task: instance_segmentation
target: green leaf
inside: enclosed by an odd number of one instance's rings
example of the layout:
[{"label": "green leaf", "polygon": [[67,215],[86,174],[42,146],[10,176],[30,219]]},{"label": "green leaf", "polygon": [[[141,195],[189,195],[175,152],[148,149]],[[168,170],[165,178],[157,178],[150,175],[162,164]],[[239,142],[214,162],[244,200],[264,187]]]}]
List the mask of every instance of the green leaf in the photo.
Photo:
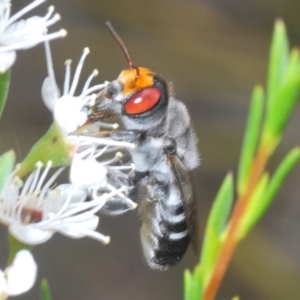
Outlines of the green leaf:
[{"label": "green leaf", "polygon": [[257,185],[251,197],[248,205],[245,212],[240,224],[239,223],[238,231],[238,235],[239,239],[240,239],[244,238],[254,225],[257,219],[257,214],[260,210],[260,207],[262,203],[264,194],[269,180],[269,174],[265,173]]},{"label": "green leaf", "polygon": [[264,200],[261,205],[259,213],[257,215],[257,222],[265,212],[272,202],[283,182],[294,167],[296,165],[300,158],[300,148],[298,147],[293,149],[286,155],[286,156],[279,166],[271,179],[267,189],[264,196]]},{"label": "green leaf", "polygon": [[276,95],[274,95],[274,105],[270,108],[267,109],[266,120],[264,126],[264,135],[274,136],[279,141],[296,103],[297,102],[300,88],[300,55],[298,49],[294,49],[291,53],[286,71],[283,75],[283,79],[281,83],[277,88]]},{"label": "green leaf", "polygon": [[225,178],[220,188],[212,207],[207,224],[205,232],[204,241],[201,254],[200,265],[203,270],[204,284],[205,285],[210,276],[211,271],[213,267],[219,251],[221,245],[220,236],[223,231],[228,219],[231,209],[234,196],[233,177],[230,172]]},{"label": "green leaf", "polygon": [[292,112],[298,99],[300,88],[300,69],[299,72],[285,82],[277,92],[275,106],[273,106],[273,109],[268,112],[266,118],[266,124],[265,129],[269,135],[274,135],[272,136],[277,137],[280,139],[283,133],[290,118]]},{"label": "green leaf", "polygon": [[245,133],[244,138],[243,144],[241,152],[241,156],[238,171],[237,186],[238,194],[241,195],[245,190],[248,177],[250,172],[253,159],[258,142],[260,126],[262,117],[264,96],[262,87],[258,86],[254,90],[252,96],[249,115]]},{"label": "green leaf", "polygon": [[193,273],[192,274],[189,270],[185,270],[184,277],[184,299],[187,300],[202,300],[202,295],[203,291],[202,286],[202,278],[203,278],[202,274],[202,270],[201,266],[197,265],[196,266]]},{"label": "green leaf", "polygon": [[216,234],[215,230],[211,227],[206,229],[205,233],[204,242],[201,254],[201,258],[200,263],[203,270],[202,272],[203,274],[203,283],[205,287],[211,275],[211,272],[215,264],[221,245],[222,245],[221,240]]},{"label": "green leaf", "polygon": [[190,300],[191,298],[191,293],[192,279],[192,275],[190,271],[190,269],[189,271],[188,269],[184,271],[184,299],[186,300]]},{"label": "green leaf", "polygon": [[282,21],[277,21],[275,28],[275,32],[271,52],[270,67],[273,71],[269,71],[269,86],[266,111],[266,116],[263,128],[263,141],[267,144],[273,144],[271,148],[275,148],[279,142],[285,129],[298,98],[300,87],[300,67],[299,50],[294,48],[289,56],[288,50],[287,39],[284,25]]},{"label": "green leaf", "polygon": [[0,196],[5,185],[7,179],[9,175],[12,171],[14,167],[15,161],[15,155],[13,151],[9,151],[4,154],[0,156]]},{"label": "green leaf", "polygon": [[274,97],[276,96],[277,90],[281,83],[288,63],[289,48],[287,35],[284,23],[282,20],[276,20],[271,46],[269,63],[267,92],[267,97],[268,107],[272,109]]},{"label": "green leaf", "polygon": [[300,69],[299,54],[299,50],[298,48],[294,48],[291,52],[289,57],[289,61],[286,72],[285,71],[283,82],[288,80],[298,74],[299,74]]},{"label": "green leaf", "polygon": [[20,168],[17,173],[21,178],[35,169],[35,164],[39,161],[46,165],[48,161],[52,161],[53,167],[66,166],[70,164],[71,160],[72,153],[76,146],[68,141],[56,123],[53,123],[46,134],[34,145],[27,156],[22,163]]},{"label": "green leaf", "polygon": [[6,101],[9,88],[10,80],[10,70],[7,71],[3,73],[0,73],[0,120],[5,106]]},{"label": "green leaf", "polygon": [[50,288],[48,283],[46,279],[43,279],[40,286],[40,299],[43,300],[51,300],[52,298]]},{"label": "green leaf", "polygon": [[191,300],[202,300],[203,288],[203,282],[202,267],[199,265],[197,265],[194,270],[193,278],[191,288]]},{"label": "green leaf", "polygon": [[259,221],[273,201],[275,196],[277,193],[283,182],[296,164],[300,158],[300,148],[295,148],[290,151],[281,163],[274,174],[267,187],[267,183],[267,175],[263,176],[254,194],[256,193],[251,200],[239,232],[241,237],[245,236],[257,223]]},{"label": "green leaf", "polygon": [[228,173],[224,180],[214,201],[209,217],[208,221],[207,228],[212,228],[218,236],[221,234],[226,224],[228,217],[230,213],[234,196],[233,177],[231,173]]}]

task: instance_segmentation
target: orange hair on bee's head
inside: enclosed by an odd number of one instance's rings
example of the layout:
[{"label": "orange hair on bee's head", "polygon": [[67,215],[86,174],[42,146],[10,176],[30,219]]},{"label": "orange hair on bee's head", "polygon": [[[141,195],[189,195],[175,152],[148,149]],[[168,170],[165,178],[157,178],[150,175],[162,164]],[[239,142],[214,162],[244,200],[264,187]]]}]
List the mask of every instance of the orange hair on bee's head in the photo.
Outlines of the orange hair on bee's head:
[{"label": "orange hair on bee's head", "polygon": [[132,94],[133,93],[139,90],[149,87],[153,86],[154,82],[154,72],[146,68],[138,67],[139,68],[134,68],[127,70],[123,70],[120,74],[118,78],[119,82],[120,80],[124,86],[124,90],[123,91],[124,95]]}]

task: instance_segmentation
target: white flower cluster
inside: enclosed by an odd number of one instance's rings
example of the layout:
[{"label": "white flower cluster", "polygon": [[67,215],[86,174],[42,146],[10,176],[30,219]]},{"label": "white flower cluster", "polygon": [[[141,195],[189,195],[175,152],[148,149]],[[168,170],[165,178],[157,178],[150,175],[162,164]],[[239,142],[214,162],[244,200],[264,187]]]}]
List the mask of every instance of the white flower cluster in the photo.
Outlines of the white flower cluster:
[{"label": "white flower cluster", "polygon": [[[33,171],[24,183],[19,177],[15,176],[18,168],[12,173],[7,181],[1,196],[0,209],[0,221],[8,226],[10,233],[17,239],[26,244],[33,245],[43,243],[50,239],[55,232],[59,232],[71,238],[79,238],[88,236],[98,240],[106,244],[111,239],[95,231],[99,221],[99,217],[95,215],[110,198],[116,195],[122,195],[126,200],[127,204],[133,208],[137,205],[122,194],[125,187],[115,188],[108,184],[106,179],[106,175],[108,171],[104,166],[105,163],[99,163],[91,159],[84,160],[75,158],[71,170],[71,184],[63,184],[51,189],[58,176],[63,171],[63,167],[59,169],[45,182],[48,173],[53,163],[49,162],[42,173],[43,164],[39,162],[34,173]],[[101,187],[111,191],[102,194],[97,190]],[[85,201],[89,193],[91,197],[91,201]],[[85,176],[88,170],[92,174]]]},{"label": "white flower cluster", "polygon": [[[107,244],[111,238],[96,231],[100,218],[95,214],[111,201],[115,204],[121,204],[121,212],[136,208],[137,204],[126,196],[127,187],[123,185],[134,170],[134,165],[122,165],[120,148],[135,147],[131,143],[115,141],[109,138],[95,138],[76,134],[78,129],[88,121],[88,108],[96,99],[95,92],[99,92],[106,87],[107,83],[91,86],[92,79],[99,73],[95,69],[87,80],[79,95],[75,95],[82,68],[89,49],[85,48],[75,71],[73,79],[71,81],[71,60],[66,60],[66,72],[64,86],[62,94],[57,86],[53,69],[49,41],[66,35],[66,31],[62,30],[49,34],[46,29],[60,19],[58,14],[53,15],[54,7],[50,7],[47,14],[43,17],[31,17],[25,20],[19,19],[46,0],[36,0],[14,15],[10,16],[11,0],[0,0],[0,72],[5,72],[12,66],[16,59],[16,50],[25,49],[32,47],[41,42],[45,43],[48,76],[45,80],[42,87],[42,97],[46,105],[53,114],[54,121],[58,126],[66,143],[75,144],[70,171],[70,183],[55,186],[56,179],[65,168],[60,168],[50,176],[52,162],[48,161],[47,165],[37,161],[35,169],[24,182],[17,176],[18,165],[7,179],[5,185],[0,194],[0,222],[8,227],[10,233],[18,240],[25,244],[34,245],[46,242],[56,231],[72,238],[90,237]],[[30,253],[21,251],[17,255],[12,265],[3,272],[0,269],[0,299],[5,299],[10,295],[16,295],[27,291],[34,283],[36,275],[36,266]],[[107,124],[99,122],[95,125],[110,129],[117,128],[118,124]],[[26,264],[25,273],[20,270],[21,261]],[[101,161],[99,159],[104,153],[111,157]]]},{"label": "white flower cluster", "polygon": [[[23,15],[39,5],[46,0],[36,0],[11,17],[10,14],[11,0],[0,0],[0,71],[9,68],[13,60],[6,60],[7,56],[15,57],[15,50],[29,48],[40,42],[45,42],[48,76],[43,83],[42,92],[42,97],[46,105],[51,111],[66,141],[76,145],[75,150],[72,154],[72,161],[70,175],[70,184],[60,185],[54,188],[51,187],[55,182],[62,169],[60,169],[44,184],[52,164],[50,160],[46,166],[37,161],[36,168],[24,183],[16,174],[18,168],[11,174],[0,196],[0,221],[8,226],[12,235],[23,243],[32,245],[45,242],[57,231],[73,238],[79,238],[85,236],[90,236],[105,243],[109,243],[109,238],[95,231],[99,220],[95,213],[99,211],[108,199],[116,198],[130,209],[134,209],[138,205],[125,196],[126,187],[110,179],[118,177],[127,178],[134,166],[119,166],[118,161],[121,155],[117,152],[120,147],[134,147],[130,143],[114,141],[108,138],[96,138],[85,136],[72,135],[79,127],[86,123],[88,114],[88,105],[96,99],[95,93],[106,87],[105,83],[90,87],[92,79],[97,75],[98,71],[94,70],[87,80],[80,94],[75,96],[76,91],[82,68],[89,49],[85,47],[71,83],[71,60],[66,60],[66,74],[62,96],[56,83],[49,44],[49,40],[63,35],[61,31],[51,34],[47,34],[47,28],[59,19],[58,15],[53,15],[54,7],[50,7],[45,17],[32,17],[26,20],[19,20]],[[115,158],[100,162],[99,158],[102,154],[116,152]],[[116,128],[118,124],[101,124],[109,128]],[[91,201],[85,201],[88,197]]]}]

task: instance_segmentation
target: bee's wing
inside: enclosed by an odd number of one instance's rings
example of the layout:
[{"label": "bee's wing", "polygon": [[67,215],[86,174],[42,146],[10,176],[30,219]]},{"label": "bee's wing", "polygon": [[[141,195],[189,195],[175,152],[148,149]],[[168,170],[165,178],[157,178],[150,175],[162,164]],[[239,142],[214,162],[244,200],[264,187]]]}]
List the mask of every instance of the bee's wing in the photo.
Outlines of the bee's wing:
[{"label": "bee's wing", "polygon": [[167,155],[168,162],[170,166],[174,176],[175,185],[178,187],[183,204],[184,212],[186,219],[188,229],[192,244],[195,250],[198,252],[197,238],[197,234],[196,232],[197,228],[196,209],[195,191],[191,177],[187,170],[187,169],[183,163],[177,155]]}]

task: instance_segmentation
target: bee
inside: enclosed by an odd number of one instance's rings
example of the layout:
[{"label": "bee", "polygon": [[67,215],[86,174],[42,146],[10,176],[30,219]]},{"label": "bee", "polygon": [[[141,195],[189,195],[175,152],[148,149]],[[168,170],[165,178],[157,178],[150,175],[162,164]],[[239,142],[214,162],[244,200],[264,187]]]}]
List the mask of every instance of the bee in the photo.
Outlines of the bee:
[{"label": "bee", "polygon": [[[136,170],[130,179],[128,197],[140,204],[139,209],[142,221],[141,234],[141,241],[145,257],[150,267],[155,269],[166,270],[180,261],[191,241],[195,244],[196,215],[194,190],[189,172],[199,165],[199,157],[197,149],[197,138],[191,125],[190,116],[186,107],[183,103],[173,97],[172,88],[164,79],[147,68],[134,66],[124,43],[112,27],[111,22],[106,22],[107,26],[120,45],[128,61],[129,69],[123,70],[117,79],[109,83],[106,89],[100,94],[92,108],[89,117],[92,122],[99,121],[114,116],[119,117],[125,129],[111,132],[109,136],[115,140],[131,142],[136,144],[135,148],[129,151]],[[115,214],[121,212],[115,210]]]}]

